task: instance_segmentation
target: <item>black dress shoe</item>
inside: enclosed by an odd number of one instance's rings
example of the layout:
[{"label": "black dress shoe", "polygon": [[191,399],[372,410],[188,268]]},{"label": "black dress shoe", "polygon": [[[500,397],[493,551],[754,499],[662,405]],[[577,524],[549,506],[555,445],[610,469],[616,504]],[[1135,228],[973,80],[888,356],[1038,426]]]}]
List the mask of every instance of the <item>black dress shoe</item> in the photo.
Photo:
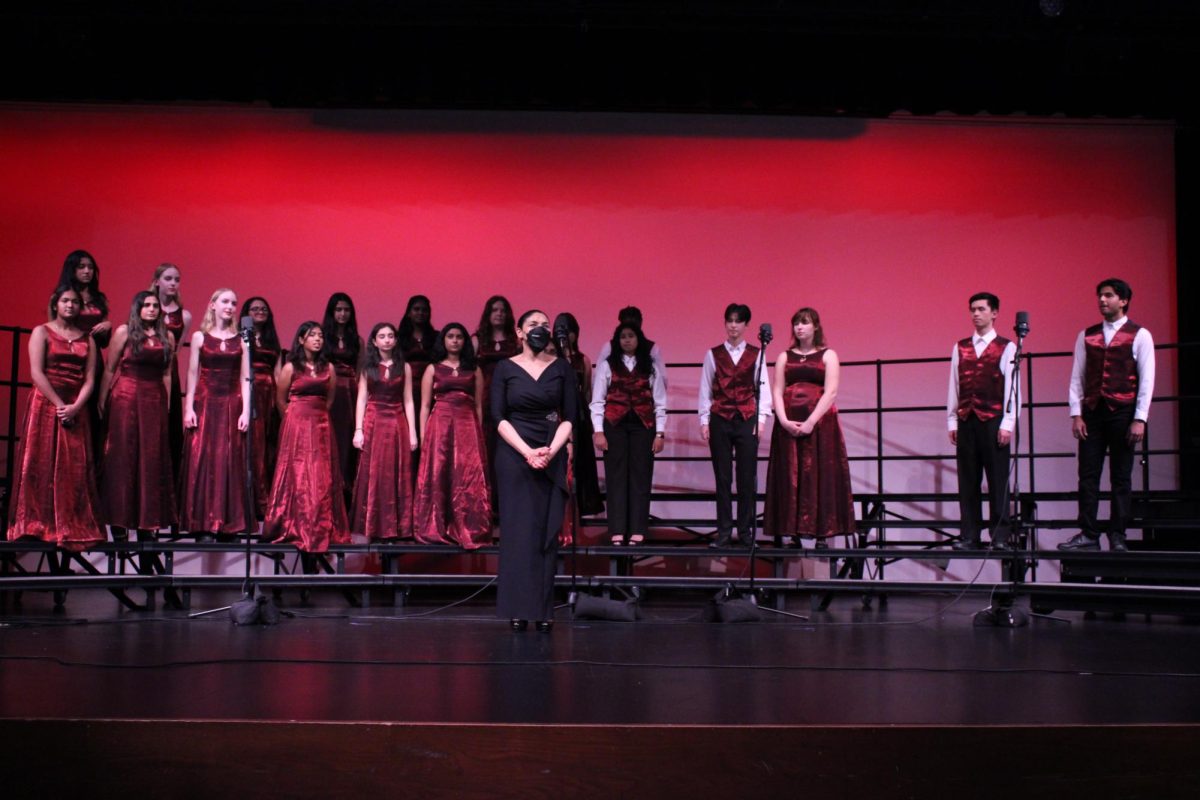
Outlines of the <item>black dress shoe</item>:
[{"label": "black dress shoe", "polygon": [[732,531],[726,531],[724,532],[719,532],[714,540],[709,545],[709,549],[717,549],[728,548],[732,546]]},{"label": "black dress shoe", "polygon": [[1109,544],[1109,550],[1112,552],[1128,552],[1128,547],[1125,534],[1114,532],[1108,534]]},{"label": "black dress shoe", "polygon": [[1081,532],[1065,542],[1061,543],[1057,546],[1057,550],[1070,551],[1098,551],[1100,548],[1098,537],[1093,537]]},{"label": "black dress shoe", "polygon": [[747,549],[752,549],[755,544],[755,537],[751,534],[738,534],[738,541],[740,545]]},{"label": "black dress shoe", "polygon": [[538,632],[543,633],[551,633],[553,626],[553,621],[538,621],[536,624],[536,628]]},{"label": "black dress shoe", "polygon": [[951,549],[957,551],[971,551],[984,549],[980,541],[972,539],[960,539],[952,543]]},{"label": "black dress shoe", "polygon": [[520,619],[510,619],[510,628],[515,632],[521,632],[527,630],[528,621]]},{"label": "black dress shoe", "polygon": [[989,547],[994,551],[1012,552],[1018,550],[1018,546],[1016,540],[994,540]]}]

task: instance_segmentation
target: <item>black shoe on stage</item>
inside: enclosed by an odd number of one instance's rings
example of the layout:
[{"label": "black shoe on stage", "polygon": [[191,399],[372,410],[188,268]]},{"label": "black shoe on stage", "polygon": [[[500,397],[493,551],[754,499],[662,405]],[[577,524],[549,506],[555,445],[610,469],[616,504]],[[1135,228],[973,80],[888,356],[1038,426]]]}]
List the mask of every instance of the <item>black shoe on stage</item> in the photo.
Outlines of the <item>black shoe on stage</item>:
[{"label": "black shoe on stage", "polygon": [[1059,544],[1056,549],[1064,551],[1098,551],[1100,548],[1098,537],[1089,536],[1088,534],[1082,532],[1077,534],[1067,541]]},{"label": "black shoe on stage", "polygon": [[732,531],[724,531],[722,532],[718,532],[715,539],[709,543],[709,549],[720,549],[732,547]]},{"label": "black shoe on stage", "polygon": [[952,543],[951,549],[957,551],[971,551],[984,549],[980,541],[973,539],[960,539]]},{"label": "black shoe on stage", "polygon": [[1109,544],[1109,550],[1112,552],[1128,552],[1128,547],[1125,533],[1121,532],[1112,532],[1108,534]]},{"label": "black shoe on stage", "polygon": [[511,629],[515,632],[521,632],[526,630],[528,624],[528,620],[515,619],[511,619],[510,622]]},{"label": "black shoe on stage", "polygon": [[747,549],[751,549],[754,547],[755,539],[753,535],[748,533],[744,534],[739,533],[738,537],[738,541],[741,546]]},{"label": "black shoe on stage", "polygon": [[553,621],[538,621],[536,624],[536,628],[538,632],[543,633],[551,633],[553,626]]}]

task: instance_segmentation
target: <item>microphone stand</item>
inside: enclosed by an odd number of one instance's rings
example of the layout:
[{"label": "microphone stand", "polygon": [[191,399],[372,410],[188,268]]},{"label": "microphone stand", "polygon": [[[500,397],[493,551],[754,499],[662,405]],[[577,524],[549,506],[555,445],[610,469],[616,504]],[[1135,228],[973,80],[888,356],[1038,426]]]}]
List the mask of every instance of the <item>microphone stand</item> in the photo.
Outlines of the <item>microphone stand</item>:
[{"label": "microphone stand", "polygon": [[[760,328],[759,335],[760,347],[754,370],[754,399],[753,434],[755,466],[752,495],[754,499],[755,507],[750,519],[749,586],[747,596],[743,601],[749,603],[758,610],[807,621],[809,617],[792,612],[761,606],[757,603],[756,588],[757,520],[757,460],[760,441],[759,424],[762,376],[767,346],[773,339],[773,333],[769,324],[764,323]],[[732,594],[733,589],[731,585],[725,594]]]}]

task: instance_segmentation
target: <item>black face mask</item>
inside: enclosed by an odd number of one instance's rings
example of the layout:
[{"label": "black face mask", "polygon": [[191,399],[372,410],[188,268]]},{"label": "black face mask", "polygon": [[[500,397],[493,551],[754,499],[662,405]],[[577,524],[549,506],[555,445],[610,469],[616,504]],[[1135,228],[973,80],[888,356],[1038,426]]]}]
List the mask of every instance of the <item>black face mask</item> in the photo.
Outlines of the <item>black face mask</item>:
[{"label": "black face mask", "polygon": [[539,354],[545,350],[550,345],[551,336],[549,328],[545,326],[539,326],[532,329],[526,333],[526,341],[533,353]]}]

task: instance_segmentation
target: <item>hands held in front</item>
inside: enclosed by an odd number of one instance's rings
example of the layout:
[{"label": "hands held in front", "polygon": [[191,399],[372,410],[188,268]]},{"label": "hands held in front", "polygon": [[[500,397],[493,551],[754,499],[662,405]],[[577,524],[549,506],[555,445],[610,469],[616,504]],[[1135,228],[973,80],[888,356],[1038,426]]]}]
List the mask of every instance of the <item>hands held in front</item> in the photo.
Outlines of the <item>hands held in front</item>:
[{"label": "hands held in front", "polygon": [[551,460],[553,454],[548,446],[531,450],[525,457],[526,461],[531,468],[539,470],[547,467]]}]

